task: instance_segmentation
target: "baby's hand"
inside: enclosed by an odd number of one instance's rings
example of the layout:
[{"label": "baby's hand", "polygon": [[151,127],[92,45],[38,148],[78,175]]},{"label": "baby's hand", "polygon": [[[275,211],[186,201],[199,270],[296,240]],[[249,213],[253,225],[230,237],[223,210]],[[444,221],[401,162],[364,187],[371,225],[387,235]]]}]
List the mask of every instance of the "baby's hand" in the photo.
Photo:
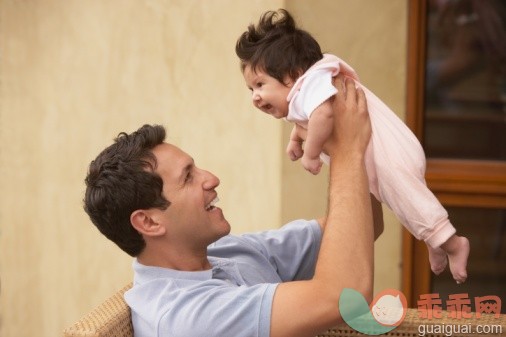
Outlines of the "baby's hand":
[{"label": "baby's hand", "polygon": [[302,144],[299,142],[291,140],[288,144],[287,147],[286,151],[288,155],[292,161],[296,161],[297,160],[303,156]]},{"label": "baby's hand", "polygon": [[313,158],[309,158],[308,156],[304,155],[301,161],[304,168],[311,173],[315,175],[316,175],[320,172],[322,165],[322,163],[319,157]]}]

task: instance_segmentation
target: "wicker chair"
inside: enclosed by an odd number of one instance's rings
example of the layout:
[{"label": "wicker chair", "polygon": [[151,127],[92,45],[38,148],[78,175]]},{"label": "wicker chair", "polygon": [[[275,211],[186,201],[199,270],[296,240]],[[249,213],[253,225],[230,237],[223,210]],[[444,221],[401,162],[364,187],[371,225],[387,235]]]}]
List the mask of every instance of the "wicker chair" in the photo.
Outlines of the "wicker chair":
[{"label": "wicker chair", "polygon": [[[63,336],[68,337],[133,337],[133,327],[131,321],[130,310],[123,298],[124,292],[131,288],[132,284],[130,283],[71,326],[65,329]],[[470,325],[476,331],[475,327],[479,325],[498,326],[502,326],[502,333],[490,333],[486,335],[487,337],[500,336],[506,336],[506,315],[500,315],[499,319],[491,315],[482,315],[479,319],[473,314],[473,318],[460,320],[447,318],[445,312],[442,319],[423,320],[419,318],[418,309],[408,309],[407,313],[403,322],[400,326],[390,332],[381,336],[393,336],[416,337],[420,336],[419,325]],[[318,337],[347,337],[366,336],[348,327],[345,323],[317,336]],[[453,334],[453,336],[463,336],[467,337],[480,336],[484,334],[470,333],[465,334]],[[424,336],[435,337],[440,337],[445,336],[444,330],[442,333],[428,333]]]},{"label": "wicker chair", "polygon": [[130,310],[123,298],[125,292],[132,287],[132,282],[114,294],[96,308],[87,314],[71,326],[65,329],[63,335],[66,337],[118,337],[133,337],[133,326],[132,326]]}]

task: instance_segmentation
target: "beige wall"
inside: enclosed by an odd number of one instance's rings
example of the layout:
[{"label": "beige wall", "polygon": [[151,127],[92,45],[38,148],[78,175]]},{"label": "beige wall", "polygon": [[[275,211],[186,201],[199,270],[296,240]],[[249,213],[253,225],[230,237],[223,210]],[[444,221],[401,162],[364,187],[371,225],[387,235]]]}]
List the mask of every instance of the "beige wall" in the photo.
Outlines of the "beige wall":
[{"label": "beige wall", "polygon": [[[286,6],[299,18],[299,22],[319,39],[324,49],[338,54],[354,65],[364,82],[402,115],[404,107],[405,31],[405,0],[316,1],[186,0],[116,1],[44,0],[0,1],[0,209],[0,336],[57,336],[62,329],[131,279],[130,258],[97,232],[82,210],[83,181],[89,161],[121,131],[132,131],[145,122],[167,125],[170,140],[194,156],[199,166],[209,169],[221,178],[220,202],[236,233],[277,227],[281,221],[299,217],[311,217],[324,211],[325,193],[325,173],[315,178],[305,173],[298,164],[288,163],[284,158],[286,127],[253,110],[239,72],[234,50],[235,40],[249,22],[255,21],[264,10]],[[400,248],[400,232],[397,222],[389,221],[384,238],[378,245],[377,282],[382,287],[398,287]],[[301,207],[298,190],[311,198]]]}]

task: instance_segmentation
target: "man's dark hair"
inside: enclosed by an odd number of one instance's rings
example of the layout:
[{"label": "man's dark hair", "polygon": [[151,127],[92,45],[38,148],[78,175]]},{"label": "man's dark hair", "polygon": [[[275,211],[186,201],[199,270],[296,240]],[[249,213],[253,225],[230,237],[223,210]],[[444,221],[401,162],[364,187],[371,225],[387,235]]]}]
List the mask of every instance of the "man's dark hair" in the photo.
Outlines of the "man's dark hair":
[{"label": "man's dark hair", "polygon": [[104,150],[91,162],[87,176],[85,180],[86,186],[84,201],[84,209],[100,232],[131,256],[138,256],[145,247],[145,242],[142,236],[135,230],[130,221],[130,216],[135,210],[155,208],[166,209],[171,203],[163,197],[163,180],[155,171],[157,164],[156,158],[151,150],[156,146],[164,142],[166,134],[164,127],[157,125],[144,125],[132,134],[120,133],[113,144]]},{"label": "man's dark hair", "polygon": [[249,65],[253,71],[260,69],[272,77],[283,83],[287,75],[294,81],[315,63],[323,58],[320,46],[314,38],[307,32],[297,27],[293,18],[286,10],[280,9],[278,12],[272,11],[265,12],[261,17],[257,25],[250,24],[247,31],[241,35],[236,44],[236,53],[241,61],[241,70],[244,71],[245,67]]}]

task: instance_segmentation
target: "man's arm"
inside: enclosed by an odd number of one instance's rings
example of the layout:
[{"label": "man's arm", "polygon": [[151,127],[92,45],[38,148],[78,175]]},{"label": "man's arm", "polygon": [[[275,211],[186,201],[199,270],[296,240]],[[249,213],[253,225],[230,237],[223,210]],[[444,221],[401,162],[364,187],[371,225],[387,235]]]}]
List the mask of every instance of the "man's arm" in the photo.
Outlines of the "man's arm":
[{"label": "man's arm", "polygon": [[[370,194],[372,210],[374,230],[374,240],[376,241],[383,232],[384,228],[383,213],[381,203],[375,198],[373,194]],[[326,217],[321,218],[317,219],[319,225],[322,232],[323,233],[325,229]]]},{"label": "man's arm", "polygon": [[323,234],[319,255],[313,279],[308,281],[289,282],[278,285],[273,301],[271,320],[271,336],[312,336],[338,323],[341,318],[338,305],[340,294],[344,288],[352,288],[362,293],[369,302],[372,296],[373,276],[373,229],[371,203],[364,161],[365,150],[369,141],[371,132],[364,93],[360,90],[356,90],[353,81],[348,80],[345,87],[341,80],[336,83],[339,91],[333,102],[333,111],[340,111],[334,117],[334,131],[328,142],[328,153],[331,157],[328,208],[325,230]]}]

